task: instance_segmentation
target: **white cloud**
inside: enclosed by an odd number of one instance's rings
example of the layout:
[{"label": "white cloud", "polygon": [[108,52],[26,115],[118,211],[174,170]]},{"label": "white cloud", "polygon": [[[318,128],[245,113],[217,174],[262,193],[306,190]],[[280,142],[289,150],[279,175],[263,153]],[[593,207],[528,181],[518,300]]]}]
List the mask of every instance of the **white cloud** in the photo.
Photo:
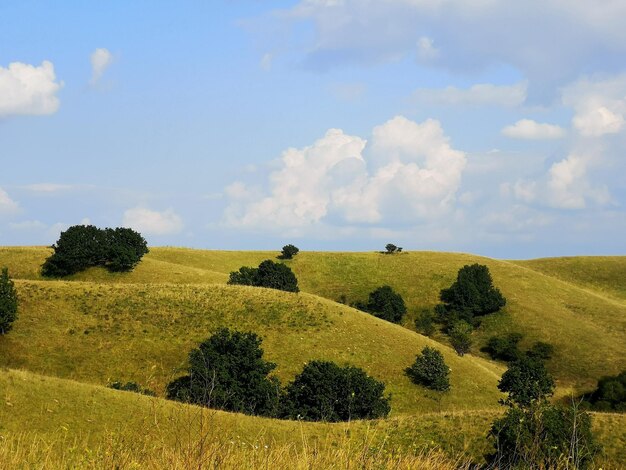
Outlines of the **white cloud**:
[{"label": "white cloud", "polygon": [[423,36],[418,39],[417,44],[417,57],[419,61],[424,61],[426,62],[431,61],[439,57],[440,53],[439,49],[435,47],[433,39]]},{"label": "white cloud", "polygon": [[290,148],[283,153],[281,167],[269,176],[270,193],[260,196],[241,183],[230,185],[226,191],[231,201],[225,213],[226,225],[268,229],[301,228],[323,223],[365,223],[374,224],[392,221],[408,223],[435,218],[448,212],[452,207],[466,161],[465,154],[451,148],[438,121],[428,120],[420,124],[399,116],[374,129],[371,144],[359,137],[347,135],[339,129],[332,129],[311,146],[300,149]]},{"label": "white cloud", "polygon": [[16,212],[18,209],[18,204],[12,200],[6,192],[0,187],[0,214],[6,214]]},{"label": "white cloud", "polygon": [[519,82],[519,83],[511,85],[477,84],[465,89],[450,86],[445,88],[425,89],[419,89],[414,92],[413,96],[418,102],[439,105],[492,106],[515,107],[524,103],[527,95],[527,82]]},{"label": "white cloud", "polygon": [[172,209],[161,212],[155,211],[142,207],[135,207],[125,211],[123,218],[123,225],[134,229],[140,232],[144,235],[168,235],[180,233],[183,228],[183,221]]},{"label": "white cloud", "polygon": [[609,134],[615,134],[620,132],[625,128],[626,104],[626,73],[614,77],[599,79],[582,79],[564,88],[562,92],[562,103],[574,109],[575,114],[572,120],[573,126],[584,137],[598,137]]},{"label": "white cloud", "polygon": [[513,124],[502,129],[502,134],[508,137],[512,138],[530,140],[543,140],[558,139],[564,137],[566,133],[564,129],[557,125],[543,123],[539,123],[533,120],[527,119],[522,119]]},{"label": "white cloud", "polygon": [[588,165],[587,158],[576,155],[570,155],[565,159],[556,163],[549,170],[548,190],[550,204],[554,207],[566,209],[581,209],[586,207],[589,201],[594,202],[599,205],[605,205],[611,202],[611,197],[606,186],[592,187],[587,178],[587,169]]},{"label": "white cloud", "polygon": [[90,82],[93,86],[99,81],[106,70],[113,62],[113,56],[109,50],[105,48],[96,48],[90,57],[90,60],[92,68],[92,76]]},{"label": "white cloud", "polygon": [[53,63],[44,60],[40,66],[35,66],[18,62],[9,63],[8,69],[0,66],[0,117],[15,115],[47,115],[55,113],[59,109],[60,101],[56,95],[63,85],[56,81]]}]

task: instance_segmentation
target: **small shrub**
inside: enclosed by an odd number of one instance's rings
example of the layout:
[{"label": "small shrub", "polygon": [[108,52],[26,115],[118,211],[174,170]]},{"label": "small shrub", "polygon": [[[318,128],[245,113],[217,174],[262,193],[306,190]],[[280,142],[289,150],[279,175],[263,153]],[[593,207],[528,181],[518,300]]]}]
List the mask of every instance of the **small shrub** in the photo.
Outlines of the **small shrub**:
[{"label": "small shrub", "polygon": [[271,288],[295,293],[299,292],[298,283],[296,276],[290,268],[284,264],[280,263],[276,263],[270,260],[266,260],[261,263],[258,268],[242,267],[237,271],[230,273],[228,284],[245,285]]},{"label": "small shrub", "polygon": [[415,320],[415,324],[416,330],[426,336],[431,337],[435,333],[436,329],[434,322],[434,316],[431,310],[422,310]]},{"label": "small shrub", "polygon": [[445,363],[443,356],[440,351],[426,346],[422,351],[421,355],[417,355],[414,364],[404,370],[410,379],[415,383],[437,391],[446,391],[450,389],[449,376],[449,368]]},{"label": "small shrub", "polygon": [[18,304],[18,300],[13,281],[9,276],[8,272],[8,268],[4,267],[0,275],[0,336],[8,332],[12,329],[13,323],[17,318]]},{"label": "small shrub", "polygon": [[302,371],[286,389],[283,415],[288,418],[310,421],[325,421],[329,422],[348,421],[352,419],[374,419],[388,416],[390,409],[390,396],[384,397],[385,384],[367,375],[362,369],[352,366],[340,367],[332,362],[320,361],[312,361],[305,365]]},{"label": "small shrub", "polygon": [[117,381],[107,384],[108,388],[117,390],[133,392],[155,397],[156,393],[150,389],[144,388],[135,382],[128,382],[124,383]]},{"label": "small shrub", "polygon": [[470,351],[472,343],[472,339],[471,334],[473,329],[471,325],[465,321],[459,320],[454,323],[447,331],[448,335],[449,335],[451,344],[459,356],[462,356]]},{"label": "small shrub", "polygon": [[294,256],[298,254],[299,250],[297,247],[291,244],[287,244],[289,245],[286,245],[282,248],[281,255],[279,255],[279,259],[292,259],[293,257]]},{"label": "small shrub", "polygon": [[361,309],[370,313],[381,319],[396,323],[400,323],[407,311],[404,301],[401,295],[397,293],[389,286],[382,286],[370,293],[368,302],[363,309],[362,304],[357,304]]},{"label": "small shrub", "polygon": [[539,341],[535,343],[527,353],[530,356],[538,359],[545,360],[549,360],[552,356],[554,352],[554,346],[548,343]]},{"label": "small shrub", "polygon": [[598,382],[596,390],[585,399],[592,404],[594,410],[599,411],[617,411],[622,412],[626,411],[626,369],[616,376],[606,376],[601,378]]},{"label": "small shrub", "polygon": [[276,416],[279,410],[280,384],[277,378],[267,376],[277,366],[262,359],[263,351],[260,347],[261,341],[255,333],[244,333],[222,328],[189,353],[189,374],[174,380],[167,387],[167,398],[198,404],[204,406],[255,415]]},{"label": "small shrub", "polygon": [[520,356],[521,353],[518,348],[518,343],[522,340],[523,335],[519,333],[511,333],[503,337],[491,337],[488,341],[487,346],[483,350],[489,354],[492,359],[500,360],[508,362],[516,361]]}]

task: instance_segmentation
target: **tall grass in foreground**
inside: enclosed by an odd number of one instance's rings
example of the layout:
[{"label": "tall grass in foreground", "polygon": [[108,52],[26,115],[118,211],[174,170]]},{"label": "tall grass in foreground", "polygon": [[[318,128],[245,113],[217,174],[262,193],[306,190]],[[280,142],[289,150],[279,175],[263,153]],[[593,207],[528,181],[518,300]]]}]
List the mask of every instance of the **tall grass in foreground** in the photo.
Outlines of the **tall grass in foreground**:
[{"label": "tall grass in foreground", "polygon": [[413,455],[398,453],[383,447],[374,450],[366,442],[348,441],[336,448],[329,446],[308,446],[304,440],[301,444],[276,445],[260,443],[253,444],[242,441],[232,441],[228,443],[196,441],[181,447],[170,447],[161,444],[130,442],[109,433],[97,448],[86,447],[79,440],[68,442],[61,435],[56,442],[48,442],[28,433],[0,440],[0,462],[3,468],[20,469],[128,469],[151,468],[186,469],[344,469],[382,469],[469,470],[470,462],[463,459],[453,460],[439,451],[432,450]]}]

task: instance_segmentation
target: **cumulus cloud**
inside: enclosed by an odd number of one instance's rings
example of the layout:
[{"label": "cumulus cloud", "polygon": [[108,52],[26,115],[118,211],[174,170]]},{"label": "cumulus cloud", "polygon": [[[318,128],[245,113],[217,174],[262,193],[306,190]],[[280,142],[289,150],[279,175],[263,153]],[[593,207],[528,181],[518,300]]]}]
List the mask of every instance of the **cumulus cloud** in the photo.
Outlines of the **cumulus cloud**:
[{"label": "cumulus cloud", "polygon": [[522,119],[513,124],[502,129],[502,134],[508,137],[512,138],[530,140],[543,140],[558,139],[564,137],[566,133],[564,129],[557,125],[543,123],[539,123],[533,120],[527,119]]},{"label": "cumulus cloud", "polygon": [[455,106],[455,105],[476,106],[489,105],[494,106],[515,107],[524,103],[527,95],[527,82],[521,82],[511,85],[477,84],[466,89],[462,89],[451,86],[444,88],[440,88],[428,89],[424,88],[416,90],[413,95],[414,99],[421,103]]},{"label": "cumulus cloud", "polygon": [[626,73],[614,77],[599,79],[584,78],[564,88],[562,92],[562,100],[565,105],[573,108],[575,113],[572,122],[575,129],[584,137],[599,137],[604,135],[620,133],[625,128],[626,120]]},{"label": "cumulus cloud", "polygon": [[351,136],[338,129],[331,129],[311,146],[300,149],[290,148],[283,153],[280,167],[269,176],[269,192],[261,195],[239,182],[228,187],[226,192],[231,202],[225,213],[225,223],[229,225],[252,228],[302,228],[321,223],[340,223],[375,224],[391,221],[409,223],[430,220],[448,212],[453,205],[466,162],[465,154],[452,148],[438,121],[433,120],[417,123],[399,116],[373,130],[371,143],[358,136]]},{"label": "cumulus cloud", "polygon": [[111,64],[113,61],[113,56],[109,50],[105,48],[98,48],[91,54],[90,59],[92,70],[92,76],[90,82],[93,85],[98,84],[97,83],[101,78],[106,70]]},{"label": "cumulus cloud", "polygon": [[593,187],[587,179],[588,158],[574,154],[554,164],[549,170],[548,191],[550,204],[554,207],[566,209],[581,209],[586,207],[589,202],[593,202],[599,205],[605,205],[611,202],[611,197],[607,188],[604,186]]},{"label": "cumulus cloud", "polygon": [[0,66],[0,117],[15,115],[47,115],[55,113],[59,107],[60,103],[57,93],[62,88],[62,83],[57,83],[53,63],[44,60],[40,66],[35,66],[18,62],[13,62],[6,68]]},{"label": "cumulus cloud", "polygon": [[0,214],[4,214],[16,212],[18,208],[18,204],[11,199],[7,193],[7,192],[0,188]]},{"label": "cumulus cloud", "polygon": [[134,229],[145,235],[168,235],[180,233],[183,228],[183,221],[172,209],[161,212],[148,209],[144,207],[135,207],[125,211],[123,218],[123,225]]}]

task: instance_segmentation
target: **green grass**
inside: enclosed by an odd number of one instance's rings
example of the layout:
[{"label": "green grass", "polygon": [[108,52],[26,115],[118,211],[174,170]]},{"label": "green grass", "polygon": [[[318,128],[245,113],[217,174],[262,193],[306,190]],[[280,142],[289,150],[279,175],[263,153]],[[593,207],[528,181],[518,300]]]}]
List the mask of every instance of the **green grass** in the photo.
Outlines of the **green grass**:
[{"label": "green grass", "polygon": [[582,256],[578,257],[547,258],[524,261],[514,261],[518,265],[527,267],[542,273],[576,285],[585,289],[592,290],[610,297],[614,297],[619,300],[626,301],[626,256],[614,256],[610,257],[604,256]]},{"label": "green grass", "polygon": [[[92,455],[105,444],[115,440],[114,452],[131,450],[140,461],[146,445],[178,451],[196,451],[198,443],[203,439],[207,446],[236,447],[245,450],[290,445],[297,449],[295,459],[307,448],[323,453],[333,449],[351,449],[355,454],[396,455],[418,455],[430,449],[441,449],[451,457],[466,456],[477,462],[492,448],[486,434],[491,422],[501,413],[499,409],[457,412],[430,413],[417,416],[405,416],[383,420],[332,424],[283,421],[204,409],[168,401],[57,378],[41,376],[29,372],[0,369],[0,456],[8,454],[2,451],[4,442],[28,432],[22,447],[39,438],[50,451],[52,458]],[[597,462],[605,468],[619,468],[619,462],[626,462],[626,415],[595,414],[593,420],[595,431],[607,454]]]},{"label": "green grass", "polygon": [[[104,284],[54,281],[15,281],[21,301],[19,317],[12,332],[0,341],[0,363],[10,367],[98,384],[116,380],[133,380],[162,393],[166,384],[181,372],[189,351],[221,326],[255,332],[262,336],[266,358],[278,364],[276,374],[284,381],[291,379],[301,370],[305,362],[315,359],[323,359],[360,366],[385,383],[392,396],[393,413],[402,414],[439,409],[472,409],[496,406],[500,395],[495,386],[504,367],[488,361],[470,356],[458,357],[451,349],[399,326],[383,321],[364,313],[306,293],[292,294],[274,290],[240,286],[198,285]],[[425,345],[435,346],[442,351],[451,370],[452,392],[443,395],[441,402],[433,397],[437,395],[411,383],[403,372]]]}]

